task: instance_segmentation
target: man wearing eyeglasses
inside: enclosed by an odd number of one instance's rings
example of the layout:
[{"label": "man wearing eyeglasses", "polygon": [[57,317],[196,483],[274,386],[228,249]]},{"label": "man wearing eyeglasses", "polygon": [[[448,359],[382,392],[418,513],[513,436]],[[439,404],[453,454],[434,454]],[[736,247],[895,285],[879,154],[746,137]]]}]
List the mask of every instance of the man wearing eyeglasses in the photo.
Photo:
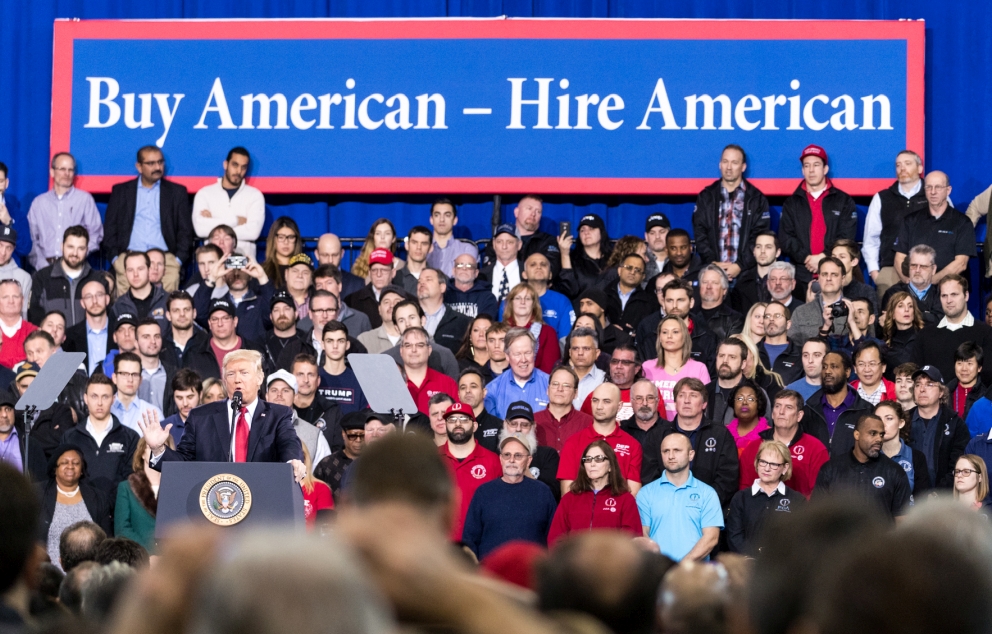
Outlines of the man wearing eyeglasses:
[{"label": "man wearing eyeglasses", "polygon": [[858,377],[852,384],[858,395],[873,406],[884,400],[896,401],[895,384],[882,377],[887,367],[882,358],[881,348],[875,341],[867,340],[859,344],[855,349],[853,355],[853,361]]},{"label": "man wearing eyeglasses", "polygon": [[116,329],[110,322],[107,309],[110,301],[110,297],[103,281],[98,278],[86,282],[81,286],[79,301],[85,313],[85,319],[66,330],[66,340],[63,344],[63,349],[68,352],[84,352],[88,355],[84,361],[87,366],[89,376],[93,373],[115,345],[109,333]]},{"label": "man wearing eyeglasses", "polygon": [[[880,307],[884,310],[888,305],[890,298],[897,292],[903,291],[910,294],[922,314],[925,324],[936,324],[944,317],[939,288],[933,279],[937,271],[936,260],[936,251],[930,246],[926,244],[918,244],[909,249],[908,256],[909,280],[905,283],[900,282],[890,286],[883,296]],[[894,271],[891,278],[896,279]]]},{"label": "man wearing eyeglasses", "polygon": [[[613,352],[609,363],[610,373],[609,382],[621,389],[621,400],[617,415],[617,421],[626,419],[633,415],[633,407],[631,402],[630,391],[634,382],[643,376],[642,369],[642,358],[636,349],[631,345],[626,343],[617,346]],[[588,415],[592,416],[591,399],[591,394],[582,402],[581,411]]]},{"label": "man wearing eyeglasses", "polygon": [[74,187],[76,164],[74,157],[66,152],[59,152],[52,158],[50,172],[54,188],[33,199],[27,218],[32,242],[32,249],[29,259],[36,270],[40,270],[53,262],[62,255],[63,234],[70,226],[81,225],[86,228],[91,238],[87,253],[93,252],[99,248],[104,236],[104,226],[92,195]]},{"label": "man wearing eyeglasses", "polygon": [[230,353],[236,350],[245,349],[258,351],[265,358],[264,348],[261,344],[238,335],[237,331],[239,320],[235,307],[229,299],[214,299],[205,313],[207,325],[211,336],[195,347],[188,349],[184,356],[184,366],[194,370],[203,378],[211,377],[220,378],[224,358]]},{"label": "man wearing eyeglasses", "polygon": [[642,378],[636,381],[630,388],[630,396],[633,413],[630,417],[619,421],[621,428],[643,445],[646,436],[659,422],[664,420],[658,413],[664,411],[660,391],[651,381]]},{"label": "man wearing eyeglasses", "polygon": [[926,208],[920,209],[907,216],[902,224],[895,246],[894,268],[901,282],[906,283],[910,279],[903,273],[903,265],[911,248],[918,244],[927,244],[936,251],[935,263],[937,270],[932,279],[933,283],[938,283],[946,276],[963,273],[967,268],[969,259],[976,254],[976,243],[974,227],[966,215],[951,206],[948,199],[952,189],[947,175],[940,171],[933,171],[925,176],[924,189],[928,204]]},{"label": "man wearing eyeglasses", "polygon": [[573,405],[580,408],[587,397],[591,394],[593,390],[604,382],[606,378],[606,373],[595,365],[600,353],[598,338],[596,332],[589,328],[575,328],[566,339],[566,347],[570,364],[579,378]]},{"label": "man wearing eyeglasses", "polygon": [[[165,162],[163,153],[157,146],[144,146],[138,150],[136,168],[139,174],[138,178],[115,185],[112,190],[104,223],[106,230],[102,245],[106,257],[114,261],[119,295],[126,292],[129,287],[120,255],[126,251],[146,251],[151,248],[160,248],[166,255],[166,272],[162,281],[164,289],[170,292],[178,288],[181,266],[190,261],[195,240],[189,196],[186,187],[165,179]],[[100,242],[92,228],[87,227],[95,244]]]},{"label": "man wearing eyeglasses", "polygon": [[521,435],[513,434],[504,437],[499,446],[502,477],[484,484],[476,490],[466,516],[462,541],[480,560],[510,541],[524,541],[546,546],[549,531],[556,509],[555,501],[547,487],[531,478],[529,472],[534,461],[531,455],[532,444]]},{"label": "man wearing eyeglasses", "polygon": [[526,444],[530,458],[529,475],[548,486],[556,501],[560,499],[561,493],[557,478],[557,473],[560,463],[559,452],[554,448],[542,445],[538,439],[536,417],[530,405],[522,401],[512,403],[508,410],[506,419],[502,421],[496,447],[499,454],[499,445],[509,437],[518,437]]},{"label": "man wearing eyeglasses", "polygon": [[612,325],[616,326],[631,337],[636,333],[638,325],[642,320],[658,310],[659,304],[654,294],[642,288],[646,266],[645,258],[635,253],[624,258],[617,269],[619,276],[618,285],[605,288],[609,304],[606,307],[606,315]]},{"label": "man wearing eyeglasses", "polygon": [[342,431],[343,447],[320,461],[314,468],[314,477],[324,482],[330,487],[337,505],[345,473],[353,462],[361,455],[365,442],[365,414],[357,412],[343,418],[340,424]]},{"label": "man wearing eyeglasses", "polygon": [[160,408],[140,398],[138,394],[142,380],[142,366],[140,357],[132,351],[118,354],[114,360],[114,371],[111,378],[117,389],[110,411],[122,424],[140,434],[143,434],[138,424],[146,411],[155,412],[158,420],[162,420],[164,416]]},{"label": "man wearing eyeglasses", "polygon": [[432,347],[430,337],[424,328],[417,326],[405,329],[400,340],[400,354],[403,364],[403,369],[410,393],[420,412],[429,416],[429,398],[435,394],[442,393],[453,395],[458,393],[458,387],[453,379],[428,367],[428,361]]},{"label": "man wearing eyeglasses", "polygon": [[453,268],[452,283],[447,285],[443,301],[453,309],[471,318],[481,315],[488,315],[495,320],[498,316],[499,306],[488,282],[479,280],[479,269],[477,260],[471,254],[462,254],[455,258]]},{"label": "man wearing eyeglasses", "polygon": [[[442,460],[449,468],[461,495],[461,503],[459,512],[452,527],[451,536],[452,541],[461,541],[466,516],[474,494],[482,484],[498,479],[502,474],[502,464],[496,454],[484,448],[475,441],[474,436],[477,423],[471,408],[464,404],[457,402],[448,407],[444,415],[448,440],[438,448]],[[425,335],[423,329],[418,329]],[[418,339],[411,336],[411,340]]]},{"label": "man wearing eyeglasses", "polygon": [[592,425],[593,420],[590,414],[578,410],[573,404],[579,378],[573,369],[559,365],[550,376],[547,392],[548,404],[546,409],[538,410],[534,415],[536,426],[536,436],[540,445],[548,447],[559,453],[568,439],[578,432]]},{"label": "man wearing eyeglasses", "polygon": [[941,401],[946,389],[940,370],[936,366],[926,365],[913,374],[914,388],[914,395],[917,405],[912,415],[909,445],[925,455],[931,480],[937,488],[951,489],[953,483],[953,469],[971,439],[967,426],[955,412],[953,408],[942,405]]},{"label": "man wearing eyeglasses", "polygon": [[883,513],[894,519],[905,514],[911,501],[911,492],[908,477],[902,467],[882,452],[884,437],[884,423],[878,416],[866,412],[856,421],[853,446],[850,451],[834,455],[820,470],[812,496],[813,500],[842,492],[853,494],[867,502]]}]

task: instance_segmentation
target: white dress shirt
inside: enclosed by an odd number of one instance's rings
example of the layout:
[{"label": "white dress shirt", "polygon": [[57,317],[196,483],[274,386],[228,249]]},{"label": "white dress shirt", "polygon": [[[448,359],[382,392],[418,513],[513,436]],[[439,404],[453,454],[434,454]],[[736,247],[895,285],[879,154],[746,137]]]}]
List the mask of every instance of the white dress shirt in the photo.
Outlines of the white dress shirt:
[{"label": "white dress shirt", "polygon": [[494,296],[498,299],[500,298],[500,291],[504,270],[506,271],[507,277],[509,282],[507,292],[508,292],[521,282],[519,263],[515,258],[510,264],[505,266],[498,260],[497,260],[493,269],[492,290]]},{"label": "white dress shirt", "polygon": [[[229,398],[226,402],[228,409],[229,428],[231,433],[230,457],[232,462],[234,462],[236,437],[236,424],[238,413],[231,408],[231,402]],[[258,396],[250,403],[243,403],[243,407],[248,408],[245,415],[248,426],[249,432],[252,424],[254,415],[259,403]]]}]

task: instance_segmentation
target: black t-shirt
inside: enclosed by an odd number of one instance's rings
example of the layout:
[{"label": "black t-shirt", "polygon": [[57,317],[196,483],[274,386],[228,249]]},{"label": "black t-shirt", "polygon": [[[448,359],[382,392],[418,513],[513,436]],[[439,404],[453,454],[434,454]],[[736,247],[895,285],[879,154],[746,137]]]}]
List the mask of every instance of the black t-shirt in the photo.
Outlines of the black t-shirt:
[{"label": "black t-shirt", "polygon": [[811,498],[816,498],[829,494],[848,493],[862,498],[876,505],[878,509],[891,517],[903,515],[910,501],[911,491],[906,473],[900,465],[883,454],[864,463],[859,462],[852,451],[831,458],[821,469]]},{"label": "black t-shirt", "polygon": [[975,230],[968,216],[949,206],[939,218],[933,218],[928,207],[908,215],[900,231],[896,244],[896,251],[903,254],[908,254],[909,250],[919,244],[930,245],[936,252],[936,265],[938,271],[944,268],[958,255],[974,256],[976,252]]}]

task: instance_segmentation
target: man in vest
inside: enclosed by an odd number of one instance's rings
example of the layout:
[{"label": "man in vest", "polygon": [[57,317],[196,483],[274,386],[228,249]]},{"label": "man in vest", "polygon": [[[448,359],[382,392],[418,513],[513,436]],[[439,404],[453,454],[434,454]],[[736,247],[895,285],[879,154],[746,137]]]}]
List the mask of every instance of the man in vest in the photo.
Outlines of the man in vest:
[{"label": "man in vest", "polygon": [[908,214],[927,207],[928,203],[922,185],[923,168],[921,158],[914,151],[904,150],[898,153],[895,162],[897,181],[889,187],[875,194],[869,206],[865,225],[862,253],[870,275],[876,284],[878,296],[883,297],[888,288],[899,283],[900,279],[894,267],[895,251],[894,244],[903,221]]}]

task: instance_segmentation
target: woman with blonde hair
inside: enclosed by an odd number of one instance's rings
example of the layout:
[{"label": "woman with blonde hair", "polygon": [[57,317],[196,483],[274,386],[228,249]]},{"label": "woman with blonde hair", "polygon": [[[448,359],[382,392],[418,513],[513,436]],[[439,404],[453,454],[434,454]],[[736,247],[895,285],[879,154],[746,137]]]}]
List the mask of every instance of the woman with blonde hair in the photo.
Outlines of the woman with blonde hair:
[{"label": "woman with blonde hair", "polygon": [[[151,450],[143,436],[138,442],[132,460],[133,473],[118,484],[114,514],[115,536],[129,538],[144,546],[149,552],[154,553],[156,549],[154,535],[156,523],[158,493],[162,473],[150,467]],[[176,446],[174,440],[170,435],[165,445],[174,450]]]},{"label": "woman with blonde hair", "polygon": [[276,219],[271,226],[266,242],[265,260],[262,264],[263,270],[276,288],[281,289],[285,287],[284,271],[292,257],[302,252],[303,243],[297,223],[289,217],[283,216]]},{"label": "woman with blonde hair", "polygon": [[764,336],[764,313],[768,303],[762,302],[756,302],[748,311],[744,322],[744,326],[741,334],[748,338],[752,343],[756,345],[761,342]]},{"label": "woman with blonde hair", "polygon": [[656,359],[644,363],[642,367],[645,378],[653,382],[661,392],[665,407],[667,420],[675,420],[676,406],[674,395],[674,388],[677,382],[684,378],[695,378],[707,385],[711,379],[705,364],[691,359],[692,341],[685,321],[677,316],[669,315],[662,319],[657,329]]},{"label": "woman with blonde hair", "polygon": [[744,361],[742,367],[744,376],[753,381],[765,391],[770,401],[774,401],[774,396],[785,386],[781,375],[766,368],[761,360],[756,344],[742,334],[732,335],[728,338],[740,341],[748,348],[748,357]]},{"label": "woman with blonde hair", "polygon": [[228,398],[226,388],[221,380],[213,377],[209,377],[202,382],[202,395],[200,404],[205,405],[210,403]]},{"label": "woman with blonde hair", "polygon": [[726,521],[726,536],[731,552],[753,555],[755,545],[765,521],[772,512],[795,512],[805,504],[806,498],[800,493],[786,486],[784,482],[792,476],[792,461],[790,449],[782,442],[774,440],[765,440],[759,446],[754,465],[758,476],[752,485],[735,493],[730,503]]},{"label": "woman with blonde hair", "polygon": [[333,496],[328,485],[322,481],[316,479],[313,474],[312,458],[306,443],[301,443],[304,457],[305,475],[300,483],[303,492],[305,517],[308,530],[313,530],[315,524],[318,511],[334,508]]},{"label": "woman with blonde hair", "polygon": [[[379,248],[388,249],[395,256],[397,249],[396,230],[392,222],[385,218],[379,218],[372,224],[358,256],[352,265],[351,272],[355,275],[362,278],[367,282],[369,281],[370,268],[369,259],[372,251]],[[394,269],[403,268],[406,263],[394,256],[393,263]]]},{"label": "woman with blonde hair", "polygon": [[964,454],[958,458],[953,474],[954,478],[953,497],[974,510],[982,510],[985,505],[989,492],[988,476],[986,464],[982,458],[974,454]]},{"label": "woman with blonde hair", "polygon": [[526,283],[520,283],[513,288],[506,297],[502,321],[510,328],[521,328],[529,330],[536,340],[535,357],[535,367],[549,374],[561,360],[561,352],[555,331],[551,326],[543,323],[542,310],[539,297],[536,291]]}]

